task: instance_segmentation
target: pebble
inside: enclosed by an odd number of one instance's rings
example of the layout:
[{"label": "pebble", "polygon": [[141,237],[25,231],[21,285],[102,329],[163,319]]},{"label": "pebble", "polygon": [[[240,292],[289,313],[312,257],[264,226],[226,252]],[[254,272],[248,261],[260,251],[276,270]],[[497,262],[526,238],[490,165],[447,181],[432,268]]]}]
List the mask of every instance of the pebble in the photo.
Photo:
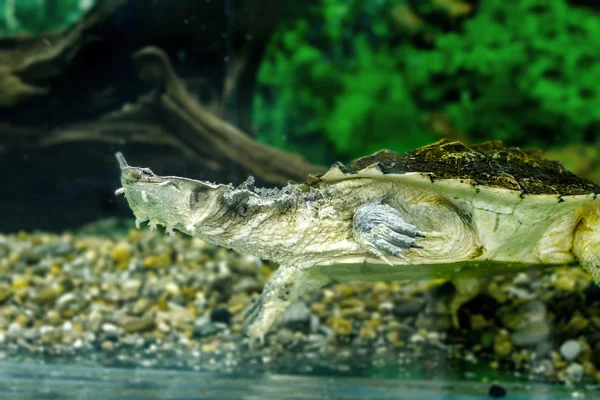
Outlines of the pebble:
[{"label": "pebble", "polygon": [[393,311],[395,306],[394,305],[392,302],[388,301],[384,301],[379,304],[377,308],[380,312],[391,312]]},{"label": "pebble", "polygon": [[224,323],[228,325],[230,324],[231,318],[232,316],[229,310],[225,307],[219,307],[214,309],[213,309],[210,314],[210,318],[211,322],[219,322]]},{"label": "pebble", "polygon": [[574,335],[578,334],[586,328],[590,321],[579,313],[575,313],[569,322],[566,326],[565,329],[569,334]]},{"label": "pebble", "polygon": [[25,288],[29,286],[29,282],[26,278],[20,277],[14,277],[12,281],[12,288],[16,290]]},{"label": "pebble", "polygon": [[118,327],[112,324],[108,323],[104,323],[102,326],[102,331],[105,335],[106,338],[110,340],[114,340],[118,339],[120,335],[120,331]]},{"label": "pebble", "polygon": [[111,256],[113,260],[118,266],[119,268],[123,269],[127,267],[131,259],[132,251],[130,246],[127,242],[123,242],[116,245],[113,249]]},{"label": "pebble", "polygon": [[114,350],[114,343],[110,341],[107,340],[102,342],[101,346],[104,351],[106,351],[110,352]]},{"label": "pebble", "polygon": [[138,333],[150,331],[155,328],[155,323],[154,319],[151,315],[147,315],[139,318],[129,318],[122,323],[121,326],[127,333]]},{"label": "pebble", "polygon": [[132,308],[132,314],[136,315],[140,315],[144,313],[151,307],[153,303],[151,299],[144,297],[142,297],[136,301]]},{"label": "pebble", "polygon": [[377,337],[377,333],[376,332],[373,328],[369,327],[362,327],[359,332],[359,336],[364,339],[369,340],[371,340]]},{"label": "pebble", "polygon": [[504,327],[513,330],[517,330],[522,329],[534,322],[544,321],[546,316],[547,310],[546,305],[541,301],[537,300],[534,300],[523,303],[519,303],[502,307],[496,313],[502,321]]},{"label": "pebble", "polygon": [[23,329],[19,323],[15,322],[14,322],[9,325],[6,335],[8,339],[16,339],[22,336],[23,332]]},{"label": "pebble", "polygon": [[575,282],[571,277],[567,276],[562,276],[556,280],[555,287],[560,290],[569,292],[573,290],[575,286]]},{"label": "pebble", "polygon": [[507,394],[507,392],[505,388],[497,384],[492,384],[489,389],[488,393],[490,397],[497,398],[505,397]]},{"label": "pebble", "polygon": [[581,364],[574,362],[570,364],[569,365],[565,371],[568,378],[570,382],[575,383],[577,383],[581,381],[583,377],[584,373],[584,368]]},{"label": "pebble", "polygon": [[581,347],[580,343],[576,340],[568,340],[563,343],[560,348],[560,353],[566,360],[571,361],[575,360],[581,352]]},{"label": "pebble", "polygon": [[193,332],[199,337],[205,337],[217,334],[219,332],[227,329],[227,325],[223,323],[214,323],[209,320],[206,317],[202,317],[197,319],[194,323],[193,328]]},{"label": "pebble", "polygon": [[487,322],[484,316],[480,314],[475,314],[470,316],[470,324],[471,328],[476,330],[480,330],[486,327],[487,323]]},{"label": "pebble", "polygon": [[[267,336],[264,347],[249,350],[242,332],[244,311],[276,266],[253,257],[246,257],[179,235],[173,238],[143,229],[126,235],[111,237],[60,236],[44,234],[0,235],[5,258],[0,259],[0,269],[13,277],[0,283],[0,339],[4,348],[23,350],[38,355],[41,350],[60,355],[89,350],[110,353],[110,358],[141,365],[160,365],[173,359],[181,368],[194,356],[193,368],[230,368],[235,365],[271,366],[280,372],[307,371],[315,367],[341,371],[368,365],[379,368],[383,362],[397,362],[395,368],[419,357],[439,357],[428,353],[434,349],[459,360],[483,360],[496,368],[518,367],[534,380],[538,378],[571,381],[600,379],[600,312],[587,306],[600,292],[590,290],[589,276],[564,271],[553,274],[539,274],[534,271],[512,277],[496,276],[486,287],[481,301],[469,302],[461,307],[460,314],[469,318],[465,326],[453,327],[448,305],[453,293],[451,282],[439,280],[425,284],[385,282],[333,284],[324,290],[308,293],[284,313]],[[560,347],[549,339],[551,332],[555,338],[578,338],[565,341]],[[489,394],[502,392],[492,384]]]},{"label": "pebble", "polygon": [[494,351],[496,355],[502,358],[509,356],[513,350],[513,346],[510,340],[510,337],[505,333],[500,333],[495,335],[493,341],[493,345]]},{"label": "pebble", "polygon": [[129,279],[123,283],[121,291],[121,295],[124,300],[129,300],[137,298],[142,284],[141,280],[137,279]]},{"label": "pebble", "polygon": [[45,288],[40,288],[34,296],[36,300],[42,303],[53,303],[56,298],[57,298],[59,293],[58,292],[55,288],[49,287],[43,287]]},{"label": "pebble", "polygon": [[535,322],[526,325],[511,334],[511,342],[517,346],[523,347],[528,346],[533,346],[548,339],[550,332],[550,327],[547,322],[543,321]]},{"label": "pebble", "polygon": [[12,294],[12,291],[8,285],[0,285],[0,304],[2,304],[7,301]]},{"label": "pebble", "polygon": [[168,294],[172,296],[176,296],[180,294],[180,289],[178,285],[174,282],[168,282],[165,286],[165,290]]},{"label": "pebble", "polygon": [[77,301],[76,296],[74,293],[66,293],[58,298],[56,302],[57,307],[61,310],[62,310],[66,309]]},{"label": "pebble", "polygon": [[277,321],[277,326],[281,328],[286,328],[292,330],[299,330],[303,332],[308,333],[310,329],[312,313],[305,303],[300,301],[294,303],[281,315]]},{"label": "pebble", "polygon": [[351,333],[352,329],[352,323],[348,320],[341,317],[332,317],[327,320],[327,325],[335,331],[338,335],[345,336]]},{"label": "pebble", "polygon": [[424,307],[425,303],[424,299],[420,298],[412,298],[397,302],[394,306],[392,310],[395,315],[401,317],[415,315]]}]

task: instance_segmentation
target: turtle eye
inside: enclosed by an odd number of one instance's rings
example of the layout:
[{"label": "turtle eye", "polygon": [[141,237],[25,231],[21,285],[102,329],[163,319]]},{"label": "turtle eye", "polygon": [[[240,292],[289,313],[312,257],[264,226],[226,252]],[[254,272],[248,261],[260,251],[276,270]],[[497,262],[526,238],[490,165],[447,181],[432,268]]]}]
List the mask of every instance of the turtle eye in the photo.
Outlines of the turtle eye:
[{"label": "turtle eye", "polygon": [[209,188],[197,187],[192,190],[190,194],[190,208],[202,207],[206,206],[210,198]]}]

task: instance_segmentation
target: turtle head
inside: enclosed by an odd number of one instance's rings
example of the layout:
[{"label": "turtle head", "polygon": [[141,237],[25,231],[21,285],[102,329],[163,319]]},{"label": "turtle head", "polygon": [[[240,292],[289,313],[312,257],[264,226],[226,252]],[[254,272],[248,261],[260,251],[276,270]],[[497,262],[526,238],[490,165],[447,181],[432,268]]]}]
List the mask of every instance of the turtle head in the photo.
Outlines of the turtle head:
[{"label": "turtle head", "polygon": [[208,182],[170,176],[158,176],[149,169],[129,166],[121,153],[115,153],[120,166],[122,188],[117,190],[116,194],[124,194],[136,218],[136,225],[147,220],[152,229],[158,224],[164,225],[169,233],[176,229],[188,234],[196,235],[198,229],[209,232],[218,227],[220,211],[222,207],[222,197],[229,187]]}]

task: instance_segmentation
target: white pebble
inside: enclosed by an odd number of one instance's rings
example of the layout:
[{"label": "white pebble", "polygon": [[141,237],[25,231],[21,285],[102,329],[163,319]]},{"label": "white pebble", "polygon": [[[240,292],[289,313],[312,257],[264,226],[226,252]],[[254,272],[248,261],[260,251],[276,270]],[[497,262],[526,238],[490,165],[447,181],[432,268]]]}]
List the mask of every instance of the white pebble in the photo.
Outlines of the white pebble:
[{"label": "white pebble", "polygon": [[570,361],[575,360],[581,352],[581,346],[579,342],[575,340],[567,340],[561,345],[560,350],[561,355],[567,360]]},{"label": "white pebble", "polygon": [[21,327],[18,323],[14,322],[9,325],[6,336],[10,339],[14,339],[18,338],[22,335],[23,331],[22,327]]},{"label": "white pebble", "polygon": [[577,363],[571,363],[566,369],[565,371],[567,375],[567,376],[572,383],[575,383],[580,382],[583,376],[584,372],[584,368],[581,364]]}]

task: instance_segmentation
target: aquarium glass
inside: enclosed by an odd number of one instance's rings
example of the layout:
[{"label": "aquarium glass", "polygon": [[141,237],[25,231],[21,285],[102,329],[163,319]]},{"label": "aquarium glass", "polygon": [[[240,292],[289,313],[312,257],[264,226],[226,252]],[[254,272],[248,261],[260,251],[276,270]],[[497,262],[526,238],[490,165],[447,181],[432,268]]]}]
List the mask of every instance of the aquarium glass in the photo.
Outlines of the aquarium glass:
[{"label": "aquarium glass", "polygon": [[579,0],[0,0],[0,399],[547,399],[600,398],[600,186],[600,2]]}]

